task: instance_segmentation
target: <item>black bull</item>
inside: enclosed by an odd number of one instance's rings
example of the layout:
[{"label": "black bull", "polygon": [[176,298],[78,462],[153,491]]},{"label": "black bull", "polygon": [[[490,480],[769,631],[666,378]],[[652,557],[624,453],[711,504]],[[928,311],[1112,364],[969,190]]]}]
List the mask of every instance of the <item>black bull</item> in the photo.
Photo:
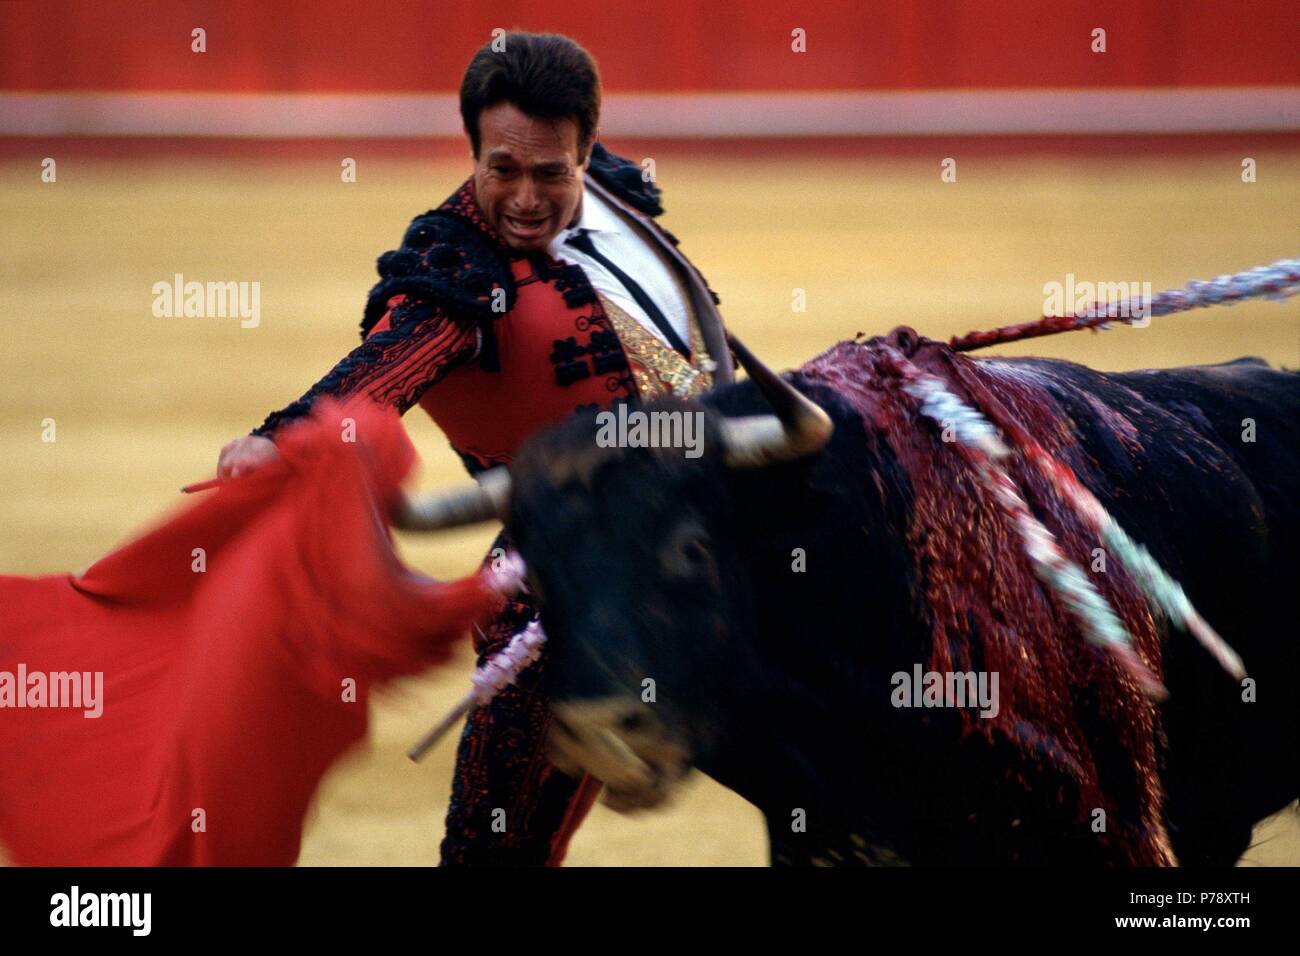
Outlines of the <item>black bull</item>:
[{"label": "black bull", "polygon": [[[690,459],[678,448],[598,448],[594,413],[577,416],[531,441],[515,464],[507,525],[529,569],[549,638],[547,680],[553,703],[552,754],[562,769],[589,771],[607,783],[607,800],[621,810],[655,806],[693,765],[752,802],[766,815],[774,863],[1169,863],[1230,865],[1248,847],[1253,824],[1297,798],[1299,720],[1294,586],[1300,579],[1300,375],[1246,360],[1219,366],[1108,374],[1057,360],[966,360],[931,342],[915,347],[913,359],[945,377],[969,400],[995,399],[1076,475],[1183,586],[1196,608],[1242,656],[1251,680],[1244,686],[1222,671],[1194,639],[1149,613],[1126,573],[1043,482],[1018,462],[1011,466],[1034,510],[1112,603],[1171,695],[1159,705],[1146,701],[1106,653],[1089,645],[1032,573],[1018,541],[939,430],[878,373],[875,341],[840,344],[789,379],[830,414],[835,431],[824,449],[800,460],[741,470],[724,463],[716,419],[771,411],[751,380],[717,391],[700,402],[649,406],[706,413],[704,455]],[[978,707],[897,707],[895,675],[918,667],[1000,673],[1000,713],[981,718]]]}]

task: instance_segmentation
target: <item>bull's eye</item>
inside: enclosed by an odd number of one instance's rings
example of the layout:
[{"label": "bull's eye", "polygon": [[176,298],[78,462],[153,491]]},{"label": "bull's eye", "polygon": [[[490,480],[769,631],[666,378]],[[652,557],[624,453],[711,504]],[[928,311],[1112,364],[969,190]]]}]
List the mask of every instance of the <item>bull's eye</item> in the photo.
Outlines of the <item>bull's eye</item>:
[{"label": "bull's eye", "polygon": [[694,539],[682,545],[682,553],[688,562],[697,566],[706,564],[710,558],[710,552],[707,543],[700,539]]},{"label": "bull's eye", "polygon": [[712,567],[713,557],[711,543],[705,533],[697,526],[686,526],[679,529],[671,538],[663,555],[663,563],[667,572],[671,575],[686,577],[699,575]]}]

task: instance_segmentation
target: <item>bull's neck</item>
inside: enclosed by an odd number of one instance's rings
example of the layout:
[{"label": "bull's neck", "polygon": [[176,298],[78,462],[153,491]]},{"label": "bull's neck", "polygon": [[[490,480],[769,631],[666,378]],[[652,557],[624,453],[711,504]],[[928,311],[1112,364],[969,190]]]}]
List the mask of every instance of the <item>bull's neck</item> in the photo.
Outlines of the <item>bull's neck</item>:
[{"label": "bull's neck", "polygon": [[922,642],[908,597],[906,535],[908,502],[902,494],[884,495],[877,475],[890,473],[891,462],[877,460],[879,445],[866,439],[861,419],[827,402],[837,425],[831,443],[817,458],[735,477],[737,513],[763,517],[744,525],[739,553],[745,557],[744,586],[751,598],[753,682],[734,701],[741,714],[729,753],[719,758],[716,776],[775,818],[788,817],[793,807],[821,801],[829,808],[872,786],[869,771],[882,728],[894,727],[898,716],[889,703],[889,675],[913,661]]}]

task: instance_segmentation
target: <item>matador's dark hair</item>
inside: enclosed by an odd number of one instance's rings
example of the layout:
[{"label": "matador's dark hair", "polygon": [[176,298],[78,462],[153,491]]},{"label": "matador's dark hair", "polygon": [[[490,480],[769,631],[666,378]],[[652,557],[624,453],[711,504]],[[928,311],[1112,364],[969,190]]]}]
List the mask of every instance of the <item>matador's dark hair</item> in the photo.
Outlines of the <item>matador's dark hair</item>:
[{"label": "matador's dark hair", "polygon": [[579,132],[579,157],[584,159],[593,140],[599,117],[601,97],[601,84],[597,65],[589,53],[575,41],[563,35],[508,32],[491,41],[475,53],[465,72],[460,89],[460,109],[465,129],[477,158],[480,147],[479,115],[484,109],[502,102],[514,103],[523,113],[549,120],[571,118],[577,121]]}]

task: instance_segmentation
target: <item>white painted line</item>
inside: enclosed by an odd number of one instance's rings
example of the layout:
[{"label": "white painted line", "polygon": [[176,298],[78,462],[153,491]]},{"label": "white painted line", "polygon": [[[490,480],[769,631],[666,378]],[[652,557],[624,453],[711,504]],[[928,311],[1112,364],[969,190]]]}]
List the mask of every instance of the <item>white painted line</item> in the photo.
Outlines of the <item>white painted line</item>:
[{"label": "white painted line", "polygon": [[[899,136],[951,134],[1112,134],[1293,131],[1300,128],[1300,88],[1280,87],[1163,89],[756,93],[625,93],[606,96],[601,125],[602,135],[657,138],[735,137]],[[285,94],[88,92],[64,93],[0,92],[0,135],[45,136],[203,136],[275,138],[395,137],[455,137],[461,135],[457,96],[450,93],[410,94]]]}]

